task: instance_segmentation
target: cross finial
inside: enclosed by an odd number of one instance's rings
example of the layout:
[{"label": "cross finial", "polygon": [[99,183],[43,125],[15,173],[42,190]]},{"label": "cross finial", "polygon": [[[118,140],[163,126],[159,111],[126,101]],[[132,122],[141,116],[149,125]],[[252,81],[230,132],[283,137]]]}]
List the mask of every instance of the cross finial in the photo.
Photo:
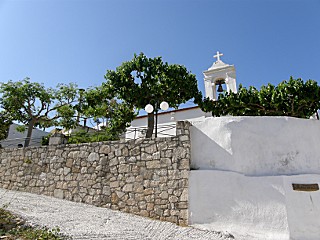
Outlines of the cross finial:
[{"label": "cross finial", "polygon": [[213,58],[217,58],[217,61],[220,61],[220,56],[223,56],[223,54],[218,51],[217,50],[217,54],[213,56],[215,57]]}]

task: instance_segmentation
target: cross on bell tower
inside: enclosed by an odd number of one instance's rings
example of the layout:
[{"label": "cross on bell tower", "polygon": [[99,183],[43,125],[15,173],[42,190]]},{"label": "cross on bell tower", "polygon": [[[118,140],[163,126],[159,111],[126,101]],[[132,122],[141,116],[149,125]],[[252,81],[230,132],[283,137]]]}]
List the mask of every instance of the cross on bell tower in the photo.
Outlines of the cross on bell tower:
[{"label": "cross on bell tower", "polygon": [[217,54],[212,57],[217,58],[217,61],[222,61],[220,60],[220,56],[223,56],[223,54],[218,51],[217,50]]},{"label": "cross on bell tower", "polygon": [[[217,92],[223,92],[223,88],[222,85],[226,85],[226,90],[227,92],[231,92],[231,91],[235,93],[237,92],[236,81],[236,77],[234,65],[230,65],[223,62],[220,58],[220,57],[224,55],[218,51],[217,50],[216,55],[212,56],[217,59],[209,69],[203,72],[204,76],[205,86],[205,91],[206,97],[208,97],[213,100],[217,100],[218,96]],[[216,89],[217,87],[218,85],[218,89]]]}]

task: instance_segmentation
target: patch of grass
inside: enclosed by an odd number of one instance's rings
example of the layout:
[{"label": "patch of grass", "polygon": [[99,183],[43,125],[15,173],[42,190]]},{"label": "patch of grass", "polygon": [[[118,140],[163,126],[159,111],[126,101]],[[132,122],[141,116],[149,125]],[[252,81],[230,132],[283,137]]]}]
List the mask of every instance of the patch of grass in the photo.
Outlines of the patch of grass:
[{"label": "patch of grass", "polygon": [[67,238],[61,234],[59,228],[50,229],[46,228],[36,228],[26,225],[25,221],[19,217],[15,215],[3,208],[0,208],[0,239],[12,240],[16,239],[27,240],[62,240]]}]

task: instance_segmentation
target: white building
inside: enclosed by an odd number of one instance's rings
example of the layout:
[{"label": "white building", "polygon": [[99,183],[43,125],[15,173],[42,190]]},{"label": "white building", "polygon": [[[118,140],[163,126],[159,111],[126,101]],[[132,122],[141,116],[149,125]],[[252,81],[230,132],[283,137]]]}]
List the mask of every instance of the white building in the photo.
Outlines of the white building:
[{"label": "white building", "polygon": [[[10,125],[9,130],[8,137],[4,140],[0,141],[1,146],[4,147],[10,147],[15,148],[19,146],[24,146],[25,140],[27,135],[27,131],[21,132],[17,131],[18,124],[14,123]],[[32,132],[32,134],[29,146],[41,146],[41,143],[42,137],[46,136],[50,133],[34,128]]]}]

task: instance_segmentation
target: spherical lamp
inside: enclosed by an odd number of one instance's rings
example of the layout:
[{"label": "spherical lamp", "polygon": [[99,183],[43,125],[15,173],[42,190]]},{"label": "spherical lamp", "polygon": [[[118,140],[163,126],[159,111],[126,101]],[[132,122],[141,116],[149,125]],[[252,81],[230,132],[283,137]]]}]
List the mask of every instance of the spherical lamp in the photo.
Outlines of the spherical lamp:
[{"label": "spherical lamp", "polygon": [[161,110],[165,110],[164,111],[168,109],[169,108],[169,104],[166,102],[164,101],[160,103],[160,106]]},{"label": "spherical lamp", "polygon": [[145,111],[148,113],[152,113],[154,109],[152,105],[151,104],[147,104],[145,107]]}]

